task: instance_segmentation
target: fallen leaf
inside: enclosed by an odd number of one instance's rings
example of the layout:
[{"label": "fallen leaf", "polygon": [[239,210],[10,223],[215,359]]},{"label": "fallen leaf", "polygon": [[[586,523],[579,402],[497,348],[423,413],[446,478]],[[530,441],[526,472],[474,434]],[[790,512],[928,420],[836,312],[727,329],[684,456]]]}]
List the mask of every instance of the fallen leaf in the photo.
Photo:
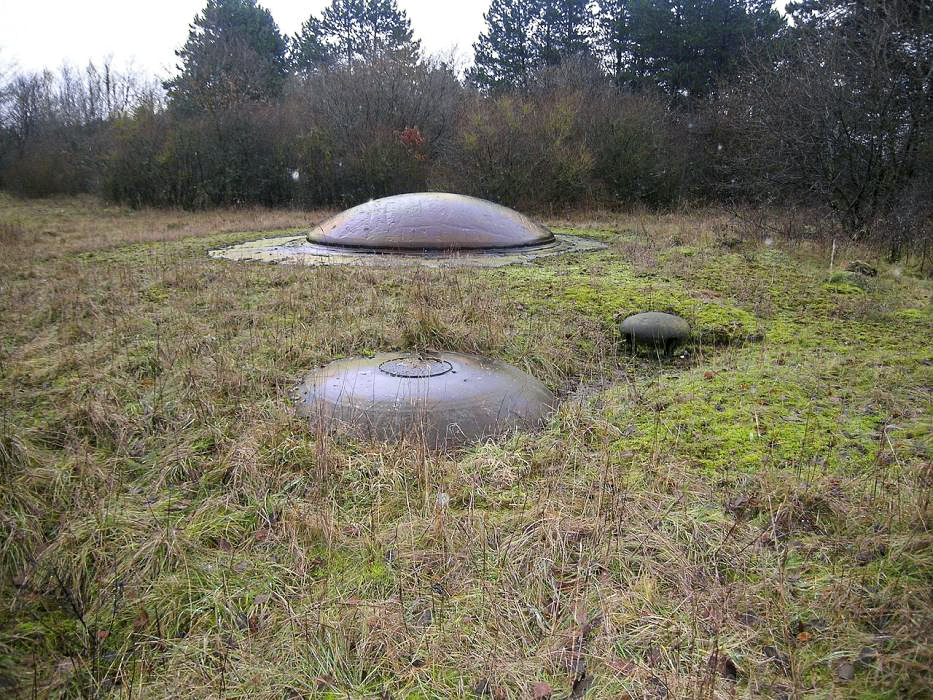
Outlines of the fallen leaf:
[{"label": "fallen leaf", "polygon": [[550,685],[545,682],[537,682],[532,685],[533,698],[536,700],[543,700],[551,697],[553,691]]},{"label": "fallen leaf", "polygon": [[149,617],[146,611],[142,610],[135,620],[133,624],[134,630],[139,631],[143,629],[148,625],[149,621]]},{"label": "fallen leaf", "polygon": [[855,667],[850,661],[842,661],[836,668],[836,674],[840,680],[847,681],[851,681],[855,675]]},{"label": "fallen leaf", "polygon": [[715,648],[707,661],[708,666],[713,673],[729,680],[735,681],[737,677],[737,668],[729,656]]},{"label": "fallen leaf", "polygon": [[96,639],[100,642],[106,640],[110,633],[109,630],[100,629],[96,633]]},{"label": "fallen leaf", "polygon": [[706,371],[704,374],[704,379],[709,380],[710,380],[714,379],[716,375],[714,372],[710,371]]},{"label": "fallen leaf", "polygon": [[811,640],[813,635],[806,631],[802,631],[796,635],[796,640],[801,643],[805,643]]}]

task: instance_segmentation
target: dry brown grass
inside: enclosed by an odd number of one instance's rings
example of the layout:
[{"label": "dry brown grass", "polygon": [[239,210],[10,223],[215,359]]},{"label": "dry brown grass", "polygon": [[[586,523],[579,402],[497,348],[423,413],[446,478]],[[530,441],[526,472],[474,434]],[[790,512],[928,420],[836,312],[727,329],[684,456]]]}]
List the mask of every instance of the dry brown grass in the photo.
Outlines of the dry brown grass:
[{"label": "dry brown grass", "polygon": [[[9,695],[149,697],[530,697],[552,687],[554,697],[918,697],[928,694],[931,653],[930,414],[930,283],[887,268],[863,290],[827,283],[827,249],[797,246],[722,213],[593,215],[557,223],[586,229],[611,244],[607,252],[499,270],[390,270],[223,264],[206,258],[206,248],[247,237],[238,232],[308,225],[312,212],[221,211],[196,214],[114,209],[88,199],[23,202],[6,198],[0,216],[5,255],[0,265],[0,562],[0,683]],[[438,455],[412,444],[385,446],[312,436],[290,413],[287,393],[307,370],[341,356],[424,345],[492,355],[527,368],[561,393],[565,402],[545,430]],[[688,315],[699,335],[719,342],[694,344],[685,358],[664,362],[620,353],[614,318],[647,306],[668,306]]]},{"label": "dry brown grass", "polygon": [[130,208],[114,205],[106,205],[91,196],[53,198],[38,200],[20,200],[0,192],[0,207],[4,212],[0,219],[0,240],[3,244],[24,246],[41,255],[61,255],[104,250],[125,244],[166,242],[210,234],[278,230],[303,227],[310,221],[320,220],[327,212],[273,209],[251,206],[235,209],[218,209],[195,211],[176,209]]}]

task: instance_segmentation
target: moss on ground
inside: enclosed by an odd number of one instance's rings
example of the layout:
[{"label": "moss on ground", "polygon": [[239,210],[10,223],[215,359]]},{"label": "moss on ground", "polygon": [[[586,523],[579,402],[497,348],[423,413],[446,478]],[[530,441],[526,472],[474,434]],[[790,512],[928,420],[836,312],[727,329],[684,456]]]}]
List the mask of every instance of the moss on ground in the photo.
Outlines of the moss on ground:
[{"label": "moss on ground", "polygon": [[[184,215],[129,211],[69,200],[26,202],[4,198],[2,220],[17,230],[0,265],[0,597],[0,683],[8,695],[331,697],[529,697],[534,683],[547,683],[561,697],[587,690],[587,697],[725,696],[918,697],[928,693],[931,652],[930,430],[933,315],[929,281],[880,264],[880,275],[863,284],[829,274],[826,250],[752,237],[733,243],[729,220],[709,214],[607,218],[561,230],[602,239],[607,251],[501,269],[389,270],[225,264],[205,258],[210,247],[254,238],[267,227],[228,211],[201,218],[189,235]],[[384,446],[313,436],[289,413],[288,392],[302,374],[337,357],[399,348],[439,347],[496,356],[538,375],[565,399],[547,427],[442,456],[412,445]],[[676,312],[692,322],[692,339],[678,357],[629,356],[620,345],[618,321],[647,309]],[[158,240],[143,235],[148,223],[158,224]],[[55,254],[44,252],[50,237],[62,244]]]}]

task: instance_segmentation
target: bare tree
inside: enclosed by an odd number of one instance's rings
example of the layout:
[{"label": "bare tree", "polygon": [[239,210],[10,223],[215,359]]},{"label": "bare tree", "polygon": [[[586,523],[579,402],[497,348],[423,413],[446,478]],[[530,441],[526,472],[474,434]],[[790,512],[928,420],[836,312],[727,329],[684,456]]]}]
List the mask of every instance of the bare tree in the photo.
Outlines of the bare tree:
[{"label": "bare tree", "polygon": [[787,34],[779,49],[757,57],[743,79],[734,83],[717,109],[726,127],[724,158],[740,186],[763,192],[808,192],[831,207],[842,226],[854,237],[865,236],[873,223],[892,209],[915,179],[924,175],[921,155],[931,136],[933,112],[933,4],[926,0],[868,0],[858,3],[828,0],[810,4],[798,16],[798,25]]}]

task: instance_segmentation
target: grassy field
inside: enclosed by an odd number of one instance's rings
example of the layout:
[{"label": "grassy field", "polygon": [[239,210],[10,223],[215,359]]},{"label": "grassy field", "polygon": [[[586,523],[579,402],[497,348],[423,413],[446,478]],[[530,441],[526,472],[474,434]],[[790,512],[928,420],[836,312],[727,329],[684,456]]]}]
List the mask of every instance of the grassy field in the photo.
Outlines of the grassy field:
[{"label": "grassy field", "polygon": [[[0,196],[0,695],[17,697],[506,698],[930,697],[933,656],[931,405],[933,322],[930,281],[847,246],[830,247],[795,241],[779,215],[764,229],[723,213],[599,215],[550,222],[557,230],[596,237],[610,245],[606,251],[499,269],[295,268],[208,260],[206,249],[309,225],[321,213],[252,210],[193,213],[124,210],[87,199],[23,201]],[[314,436],[291,413],[287,393],[308,370],[339,357],[402,348],[431,348],[486,354],[523,367],[559,393],[563,404],[546,428],[448,454]],[[692,323],[695,337],[684,356],[663,362],[622,352],[616,322],[630,313],[648,309],[677,311]],[[879,266],[877,278],[838,273],[855,257]]]}]

